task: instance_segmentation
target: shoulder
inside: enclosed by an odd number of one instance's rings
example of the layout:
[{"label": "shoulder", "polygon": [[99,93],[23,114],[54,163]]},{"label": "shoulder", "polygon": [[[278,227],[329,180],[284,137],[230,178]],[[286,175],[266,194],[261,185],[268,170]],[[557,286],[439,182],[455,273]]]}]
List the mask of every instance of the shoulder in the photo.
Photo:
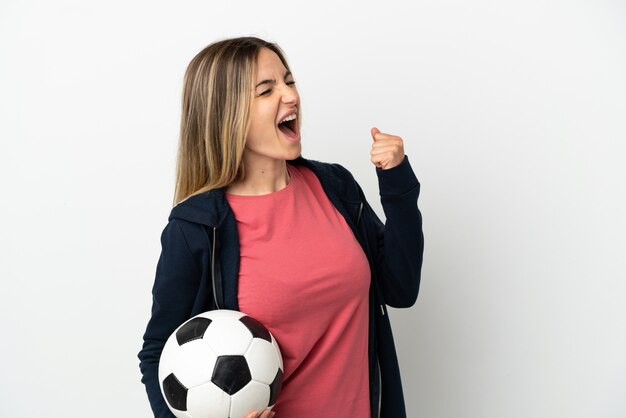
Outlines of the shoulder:
[{"label": "shoulder", "polygon": [[296,159],[288,162],[291,164],[298,167],[304,166],[312,171],[323,180],[334,179],[338,181],[348,181],[350,182],[355,180],[351,172],[341,164],[333,162],[327,162],[305,158],[301,156]]},{"label": "shoulder", "polygon": [[300,157],[289,162],[296,166],[304,166],[313,172],[318,178],[325,189],[334,192],[340,197],[347,200],[359,200],[359,187],[352,173],[345,167],[339,163],[331,162],[326,162]]},{"label": "shoulder", "polygon": [[168,220],[180,220],[188,224],[193,223],[212,227],[220,224],[228,212],[228,205],[223,188],[211,190],[207,192],[192,195],[180,202],[172,208]]},{"label": "shoulder", "polygon": [[309,160],[319,168],[317,169],[323,170],[333,175],[342,177],[353,178],[352,174],[350,172],[347,168],[340,164],[335,162],[326,162],[313,160]]},{"label": "shoulder", "polygon": [[188,251],[195,255],[205,251],[209,243],[207,234],[202,225],[188,220],[177,218],[171,218],[164,227],[161,234],[161,244],[172,249],[179,248],[174,251]]}]

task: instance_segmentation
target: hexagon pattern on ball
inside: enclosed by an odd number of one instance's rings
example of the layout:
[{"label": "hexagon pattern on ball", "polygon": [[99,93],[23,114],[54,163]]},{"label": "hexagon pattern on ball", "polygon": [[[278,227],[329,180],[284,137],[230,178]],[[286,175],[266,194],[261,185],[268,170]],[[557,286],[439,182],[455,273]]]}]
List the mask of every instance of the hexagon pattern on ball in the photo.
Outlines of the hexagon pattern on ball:
[{"label": "hexagon pattern on ball", "polygon": [[[194,340],[179,347],[170,354],[170,362],[172,369],[175,373],[176,377],[184,386],[188,388],[210,381],[214,371],[217,358],[217,356],[206,342],[202,340]],[[189,359],[202,359],[202,361],[194,364],[192,368],[189,363]]]},{"label": "hexagon pattern on ball", "polygon": [[259,382],[251,381],[250,383],[231,397],[231,412],[232,416],[246,416],[253,411],[261,411],[271,404],[269,403],[270,397],[270,391],[268,386]]},{"label": "hexagon pattern on ball", "polygon": [[230,413],[231,403],[231,397],[225,394],[223,390],[216,386],[211,381],[202,385],[189,389],[187,397],[187,411],[192,418],[201,417],[228,417]]},{"label": "hexagon pattern on ball", "polygon": [[228,318],[219,318],[214,320],[206,331],[203,340],[210,341],[211,348],[219,355],[223,354],[236,355],[244,355],[253,338],[248,328],[243,325],[240,321],[234,321]]},{"label": "hexagon pattern on ball", "polygon": [[202,313],[186,321],[171,334],[164,347],[159,364],[159,380],[166,403],[175,416],[189,418],[243,418],[252,412],[270,408],[275,404],[281,389],[284,371],[282,358],[277,341],[265,326],[255,319],[241,312],[221,309]]},{"label": "hexagon pattern on ball", "polygon": [[253,339],[245,355],[248,362],[252,379],[270,385],[274,379],[279,368],[279,364],[274,347],[264,340],[257,339]]}]

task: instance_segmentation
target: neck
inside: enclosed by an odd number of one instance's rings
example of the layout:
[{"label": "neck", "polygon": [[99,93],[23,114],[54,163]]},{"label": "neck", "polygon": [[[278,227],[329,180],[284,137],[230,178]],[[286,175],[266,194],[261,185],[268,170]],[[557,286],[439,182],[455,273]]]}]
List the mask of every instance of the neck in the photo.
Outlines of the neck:
[{"label": "neck", "polygon": [[266,159],[253,161],[247,160],[244,155],[243,163],[245,168],[245,180],[233,183],[227,187],[226,192],[238,195],[260,195],[272,193],[282,189],[288,185],[290,179],[287,168],[287,164],[285,160]]}]

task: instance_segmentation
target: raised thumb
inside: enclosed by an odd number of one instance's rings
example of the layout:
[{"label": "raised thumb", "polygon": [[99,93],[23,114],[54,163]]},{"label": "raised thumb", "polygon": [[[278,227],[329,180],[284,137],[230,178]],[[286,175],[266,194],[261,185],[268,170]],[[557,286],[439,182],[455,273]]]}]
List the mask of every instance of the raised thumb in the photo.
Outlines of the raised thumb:
[{"label": "raised thumb", "polygon": [[375,142],[376,141],[375,136],[375,134],[379,133],[380,131],[378,128],[374,127],[372,129],[371,127],[371,132],[372,138]]}]

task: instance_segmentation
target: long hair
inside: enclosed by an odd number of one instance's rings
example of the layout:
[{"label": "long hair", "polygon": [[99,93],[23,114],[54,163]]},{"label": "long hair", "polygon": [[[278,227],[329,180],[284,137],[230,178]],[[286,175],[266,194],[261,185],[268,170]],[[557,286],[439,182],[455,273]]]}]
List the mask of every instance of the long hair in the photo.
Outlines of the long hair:
[{"label": "long hair", "polygon": [[[250,110],[253,98],[257,67],[257,56],[262,47],[268,48],[277,54],[285,67],[289,69],[285,55],[278,45],[255,37],[239,37],[220,40],[209,45],[199,52],[190,62],[185,73],[182,98],[180,137],[176,168],[176,182],[173,205],[175,205],[192,195],[227,186],[235,181],[243,180],[245,175],[242,160],[247,135],[250,124]],[[299,110],[298,119],[302,118]]]}]

